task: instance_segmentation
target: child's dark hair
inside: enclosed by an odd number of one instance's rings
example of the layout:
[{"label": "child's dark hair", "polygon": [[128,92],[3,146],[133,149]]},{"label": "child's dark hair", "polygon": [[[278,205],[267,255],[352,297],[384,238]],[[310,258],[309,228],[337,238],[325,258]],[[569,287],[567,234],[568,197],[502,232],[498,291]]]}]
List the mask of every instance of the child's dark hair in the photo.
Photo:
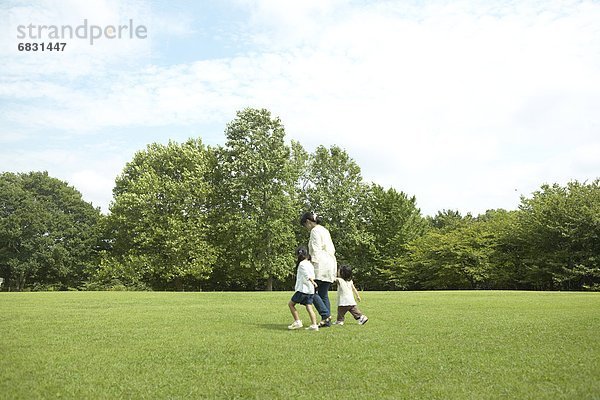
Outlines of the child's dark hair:
[{"label": "child's dark hair", "polygon": [[300,223],[303,227],[305,223],[309,220],[318,224],[322,224],[322,218],[319,216],[314,212],[306,212],[301,216]]},{"label": "child's dark hair", "polygon": [[347,281],[351,280],[352,278],[352,269],[350,266],[346,265],[341,265],[339,268],[339,273],[341,278]]},{"label": "child's dark hair", "polygon": [[297,268],[300,263],[301,262],[305,260],[310,260],[310,256],[306,247],[305,246],[301,246],[296,249],[297,262],[296,265]]}]

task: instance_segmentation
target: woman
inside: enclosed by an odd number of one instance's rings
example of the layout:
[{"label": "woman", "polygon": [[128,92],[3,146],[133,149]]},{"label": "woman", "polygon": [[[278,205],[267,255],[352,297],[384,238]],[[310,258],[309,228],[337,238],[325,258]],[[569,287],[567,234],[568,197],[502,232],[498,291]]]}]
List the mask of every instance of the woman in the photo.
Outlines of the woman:
[{"label": "woman", "polygon": [[331,317],[330,304],[328,293],[331,285],[336,280],[337,266],[337,261],[335,255],[335,248],[328,230],[321,225],[322,220],[313,212],[307,212],[302,215],[300,224],[310,231],[310,236],[308,248],[315,271],[315,281],[318,285],[317,290],[318,297],[322,300],[322,306],[318,300],[314,303],[323,319],[320,324],[321,328],[330,326]]}]

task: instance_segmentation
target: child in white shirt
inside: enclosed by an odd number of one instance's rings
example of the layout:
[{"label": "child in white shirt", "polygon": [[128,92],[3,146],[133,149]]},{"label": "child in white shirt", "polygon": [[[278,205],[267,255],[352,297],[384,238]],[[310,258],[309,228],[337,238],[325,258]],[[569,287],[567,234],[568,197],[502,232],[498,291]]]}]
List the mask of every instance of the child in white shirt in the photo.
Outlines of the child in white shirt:
[{"label": "child in white shirt", "polygon": [[312,307],[314,294],[317,286],[314,280],[315,276],[314,268],[312,264],[309,260],[308,250],[301,246],[296,250],[297,262],[297,272],[295,288],[295,292],[288,304],[294,320],[292,324],[287,327],[291,330],[303,328],[302,322],[299,318],[298,312],[295,307],[296,304],[300,304],[305,305],[311,321],[311,325],[305,329],[318,331],[319,327],[316,321],[316,316]]},{"label": "child in white shirt", "polygon": [[364,325],[368,321],[368,317],[361,312],[358,308],[355,298],[361,301],[361,298],[353,283],[352,276],[352,270],[350,266],[344,265],[339,267],[338,272],[339,277],[336,278],[338,299],[338,308],[337,319],[333,324],[340,325],[344,325],[344,317],[346,312],[350,312],[353,317],[357,320],[360,325]]}]

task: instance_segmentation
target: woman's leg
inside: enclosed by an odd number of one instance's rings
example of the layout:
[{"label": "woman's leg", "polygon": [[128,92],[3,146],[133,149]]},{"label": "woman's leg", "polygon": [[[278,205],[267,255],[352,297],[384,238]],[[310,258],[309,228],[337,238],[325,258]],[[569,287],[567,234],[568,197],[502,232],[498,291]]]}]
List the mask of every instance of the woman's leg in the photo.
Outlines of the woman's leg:
[{"label": "woman's leg", "polygon": [[323,301],[319,295],[315,294],[313,297],[313,303],[317,311],[323,320],[327,319],[330,315]]},{"label": "woman's leg", "polygon": [[319,296],[322,300],[324,304],[327,311],[327,315],[331,314],[330,302],[328,294],[331,284],[331,282],[323,281],[319,280],[315,280],[318,286],[317,291],[317,292]]}]

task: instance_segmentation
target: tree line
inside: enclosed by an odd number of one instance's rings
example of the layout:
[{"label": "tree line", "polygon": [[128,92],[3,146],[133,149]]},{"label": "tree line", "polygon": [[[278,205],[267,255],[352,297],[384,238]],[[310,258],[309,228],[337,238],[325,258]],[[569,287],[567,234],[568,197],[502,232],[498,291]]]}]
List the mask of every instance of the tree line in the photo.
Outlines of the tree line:
[{"label": "tree line", "polygon": [[432,216],[422,216],[414,196],[363,181],[358,164],[342,148],[320,146],[310,154],[296,141],[286,144],[284,126],[268,110],[244,109],[225,127],[226,144],[212,148],[193,138],[183,143],[153,144],[136,153],[117,178],[108,215],[84,201],[76,189],[44,172],[0,173],[0,277],[5,279],[1,290],[287,290],[293,286],[294,248],[309,241],[298,220],[303,210],[314,210],[321,215],[336,244],[338,262],[352,265],[363,290],[504,289],[547,290],[600,290],[600,181],[544,185],[529,198],[523,197],[517,210],[492,210],[476,217],[445,209]]}]

